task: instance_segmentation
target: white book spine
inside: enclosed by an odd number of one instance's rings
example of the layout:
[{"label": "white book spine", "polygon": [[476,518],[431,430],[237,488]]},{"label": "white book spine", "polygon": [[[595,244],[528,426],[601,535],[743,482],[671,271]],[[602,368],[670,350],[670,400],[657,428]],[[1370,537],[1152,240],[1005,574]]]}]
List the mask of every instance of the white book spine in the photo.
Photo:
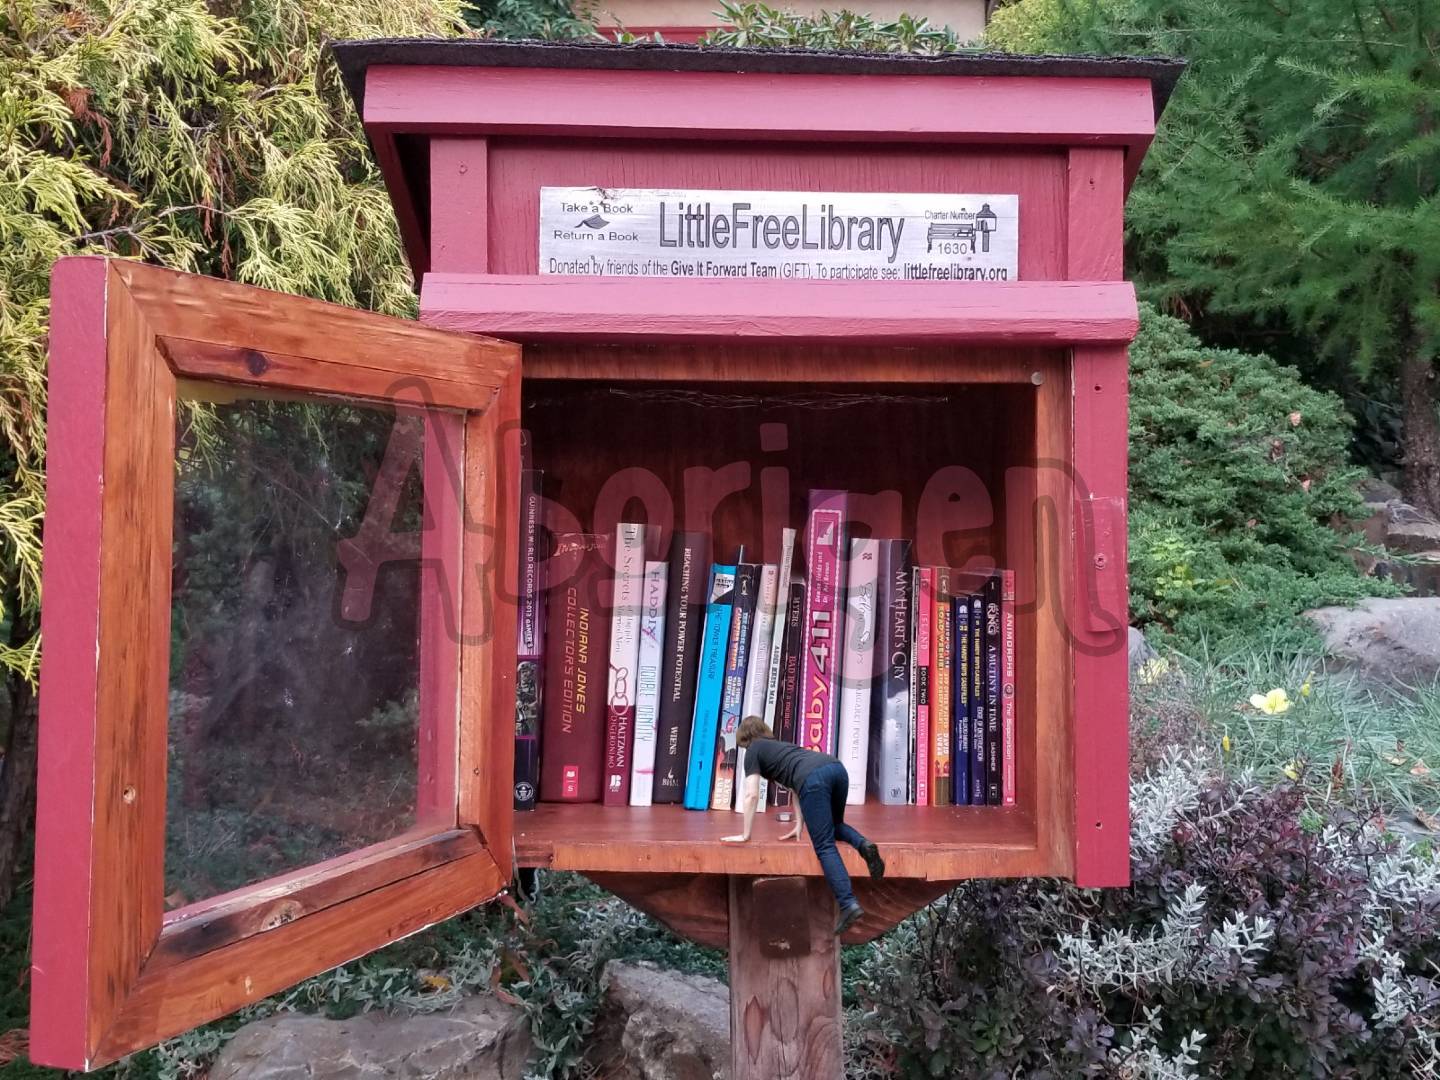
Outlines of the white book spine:
[{"label": "white book spine", "polygon": [[644,525],[622,522],[616,529],[615,567],[607,698],[608,708],[606,736],[606,787],[601,800],[608,805],[624,805],[628,802],[635,702],[635,680],[638,661],[642,579],[644,571]]},{"label": "white book spine", "polygon": [[662,561],[645,562],[637,671],[637,699],[630,804],[634,806],[648,806],[652,804],[655,759],[656,754],[660,680],[666,604],[668,565]]},{"label": "white book spine", "polygon": [[769,675],[766,691],[764,722],[774,730],[781,677],[784,630],[787,624],[796,530],[792,528],[784,528],[782,532],[782,547],[777,579],[777,596],[772,630]]},{"label": "white book spine", "polygon": [[876,634],[877,571],[879,543],[872,539],[856,539],[851,545],[846,601],[843,676],[841,688],[837,755],[849,774],[848,805],[864,804],[868,757],[874,653]]},{"label": "white book spine", "polygon": [[[772,639],[775,635],[778,580],[779,567],[772,563],[760,566],[755,618],[752,630],[741,717],[764,716],[772,661]],[[737,755],[733,806],[736,812],[743,812],[745,750],[737,747]],[[767,785],[762,777],[757,810],[763,812],[766,803]]]}]

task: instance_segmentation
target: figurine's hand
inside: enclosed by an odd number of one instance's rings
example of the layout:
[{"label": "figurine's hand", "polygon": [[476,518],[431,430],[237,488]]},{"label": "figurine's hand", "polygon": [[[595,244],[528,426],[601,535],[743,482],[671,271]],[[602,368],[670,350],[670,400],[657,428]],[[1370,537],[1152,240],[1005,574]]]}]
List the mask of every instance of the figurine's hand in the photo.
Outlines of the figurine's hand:
[{"label": "figurine's hand", "polygon": [[733,835],[731,836],[726,836],[721,838],[721,842],[726,843],[743,843],[749,839],[743,835]]}]

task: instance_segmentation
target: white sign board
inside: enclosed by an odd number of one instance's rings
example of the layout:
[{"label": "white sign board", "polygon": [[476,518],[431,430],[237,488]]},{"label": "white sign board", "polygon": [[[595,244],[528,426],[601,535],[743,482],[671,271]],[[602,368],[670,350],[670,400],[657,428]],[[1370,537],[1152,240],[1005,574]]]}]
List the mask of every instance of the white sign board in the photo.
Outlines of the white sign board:
[{"label": "white sign board", "polygon": [[539,273],[562,275],[870,280],[1012,281],[1017,280],[1018,196],[1014,194],[883,194],[542,187],[540,201]]}]

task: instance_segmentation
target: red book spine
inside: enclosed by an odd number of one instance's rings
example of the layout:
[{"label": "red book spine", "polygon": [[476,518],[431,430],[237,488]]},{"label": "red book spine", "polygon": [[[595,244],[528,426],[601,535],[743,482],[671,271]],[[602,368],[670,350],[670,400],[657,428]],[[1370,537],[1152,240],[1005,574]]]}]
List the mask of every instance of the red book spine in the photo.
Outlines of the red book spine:
[{"label": "red book spine", "polygon": [[802,655],[799,746],[827,753],[833,752],[835,739],[836,695],[839,684],[836,674],[843,641],[843,595],[840,587],[841,555],[846,512],[846,494],[842,491],[819,490],[811,492],[806,549],[808,571],[804,650]]},{"label": "red book spine", "polygon": [[604,805],[629,805],[636,707],[640,617],[643,604],[644,552],[644,525],[623,523],[617,526],[607,702]]},{"label": "red book spine", "polygon": [[919,573],[920,588],[917,600],[916,640],[914,652],[914,662],[917,666],[916,741],[916,806],[928,806],[930,801],[929,780],[931,750],[930,739],[930,699],[932,683],[932,628],[934,608],[934,568],[924,566]]},{"label": "red book spine", "polygon": [[1002,616],[1002,779],[1003,805],[1010,806],[1016,804],[1016,668],[1015,575],[1013,570],[1002,570],[1001,612]]},{"label": "red book spine", "polygon": [[605,732],[605,702],[608,649],[608,623],[600,596],[609,572],[605,552],[612,540],[608,535],[556,534],[552,556],[546,564],[548,588],[542,714],[540,793],[541,801],[596,802],[601,798]]}]

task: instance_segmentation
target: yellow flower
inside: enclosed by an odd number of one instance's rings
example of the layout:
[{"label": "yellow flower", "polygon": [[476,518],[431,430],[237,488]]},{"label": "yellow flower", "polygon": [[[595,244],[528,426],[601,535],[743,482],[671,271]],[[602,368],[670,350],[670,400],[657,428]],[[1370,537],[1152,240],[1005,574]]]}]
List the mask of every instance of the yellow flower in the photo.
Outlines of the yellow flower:
[{"label": "yellow flower", "polygon": [[1272,715],[1285,712],[1290,708],[1291,702],[1284,688],[1275,688],[1264,694],[1254,693],[1249,700],[1252,707],[1268,715]]},{"label": "yellow flower", "polygon": [[1221,746],[1224,753],[1229,754],[1232,749],[1231,739],[1228,733],[1222,737]]},{"label": "yellow flower", "polygon": [[1312,686],[1309,678],[1307,677],[1306,681],[1301,685],[1299,692],[1302,697],[1310,697],[1312,690]]},{"label": "yellow flower", "polygon": [[1298,780],[1299,776],[1299,766],[1297,762],[1293,760],[1282,767],[1282,771],[1285,776],[1293,781]]},{"label": "yellow flower", "polygon": [[1156,682],[1169,671],[1170,665],[1168,658],[1157,656],[1147,661],[1138,668],[1137,677],[1142,684],[1148,685]]}]

